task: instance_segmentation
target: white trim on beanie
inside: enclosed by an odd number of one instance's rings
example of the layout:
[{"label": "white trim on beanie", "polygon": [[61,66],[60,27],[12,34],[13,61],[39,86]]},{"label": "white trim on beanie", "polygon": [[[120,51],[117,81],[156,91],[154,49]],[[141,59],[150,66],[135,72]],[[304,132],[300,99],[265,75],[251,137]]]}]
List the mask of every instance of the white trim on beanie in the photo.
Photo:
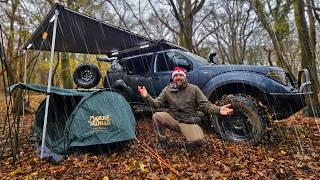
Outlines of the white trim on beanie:
[{"label": "white trim on beanie", "polygon": [[185,78],[186,76],[186,75],[184,71],[180,70],[177,70],[173,71],[172,75],[172,79],[175,75],[179,74],[184,76]]}]

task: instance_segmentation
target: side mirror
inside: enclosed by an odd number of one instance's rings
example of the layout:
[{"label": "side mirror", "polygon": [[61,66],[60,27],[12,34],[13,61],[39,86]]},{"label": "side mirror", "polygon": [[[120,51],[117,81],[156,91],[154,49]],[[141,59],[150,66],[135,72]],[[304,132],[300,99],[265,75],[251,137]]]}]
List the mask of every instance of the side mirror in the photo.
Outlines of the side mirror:
[{"label": "side mirror", "polygon": [[214,57],[218,54],[214,52],[213,54],[212,52],[209,56],[209,62],[216,64],[218,64],[214,61]]},{"label": "side mirror", "polygon": [[188,71],[189,71],[193,68],[192,67],[188,62],[187,60],[180,58],[176,58],[178,59],[175,59],[176,64],[178,67],[182,67]]}]

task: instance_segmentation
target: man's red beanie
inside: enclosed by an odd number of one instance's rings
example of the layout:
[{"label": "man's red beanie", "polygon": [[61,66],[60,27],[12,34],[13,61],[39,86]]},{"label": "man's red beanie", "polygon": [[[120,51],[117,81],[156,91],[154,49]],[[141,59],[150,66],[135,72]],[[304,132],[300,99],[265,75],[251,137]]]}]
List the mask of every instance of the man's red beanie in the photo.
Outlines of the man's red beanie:
[{"label": "man's red beanie", "polygon": [[180,67],[176,67],[173,69],[172,78],[176,75],[179,74],[184,76],[185,77],[186,77],[186,73],[185,75],[186,70],[184,68]]}]

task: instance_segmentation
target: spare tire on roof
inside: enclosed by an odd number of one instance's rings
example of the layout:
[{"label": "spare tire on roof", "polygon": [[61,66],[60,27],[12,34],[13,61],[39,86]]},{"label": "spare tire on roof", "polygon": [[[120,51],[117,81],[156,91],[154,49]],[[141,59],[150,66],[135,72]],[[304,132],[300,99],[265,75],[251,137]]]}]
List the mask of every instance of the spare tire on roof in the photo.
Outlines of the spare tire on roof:
[{"label": "spare tire on roof", "polygon": [[87,88],[92,88],[96,86],[99,82],[101,78],[101,75],[99,70],[97,66],[93,64],[80,64],[76,69],[73,74],[73,79],[76,85],[79,87],[89,89]]}]

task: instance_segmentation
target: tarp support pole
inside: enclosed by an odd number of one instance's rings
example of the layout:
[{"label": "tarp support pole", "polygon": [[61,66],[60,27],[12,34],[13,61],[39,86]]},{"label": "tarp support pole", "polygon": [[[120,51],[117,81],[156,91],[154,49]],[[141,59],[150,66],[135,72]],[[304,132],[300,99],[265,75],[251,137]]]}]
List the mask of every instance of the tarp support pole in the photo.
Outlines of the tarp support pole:
[{"label": "tarp support pole", "polygon": [[55,45],[56,36],[57,24],[59,12],[59,10],[55,10],[54,21],[53,32],[51,48],[50,57],[50,66],[48,79],[47,92],[46,102],[45,111],[43,128],[42,137],[42,141],[40,158],[43,158],[44,148],[45,144],[46,132],[47,123],[48,115],[48,111],[50,96],[51,85],[52,77],[52,71],[54,55]]},{"label": "tarp support pole", "polygon": [[24,61],[24,80],[23,78],[24,83],[26,83],[26,79],[27,73],[26,74],[27,64],[28,50],[24,50],[25,54],[24,52],[25,56]]},{"label": "tarp support pole", "polygon": [[[23,82],[26,83],[26,74],[27,60],[28,50],[24,50],[24,73]],[[22,93],[23,98],[22,109],[22,114],[23,112],[22,116],[24,121],[25,117],[25,90],[23,90]]]}]

